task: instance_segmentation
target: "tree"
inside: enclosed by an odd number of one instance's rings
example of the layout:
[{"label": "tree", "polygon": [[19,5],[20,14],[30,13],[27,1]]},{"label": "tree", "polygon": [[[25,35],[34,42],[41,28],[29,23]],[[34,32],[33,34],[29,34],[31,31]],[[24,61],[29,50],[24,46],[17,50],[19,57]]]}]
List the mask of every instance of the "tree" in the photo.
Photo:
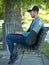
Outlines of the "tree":
[{"label": "tree", "polygon": [[[4,41],[2,42],[6,43],[5,38],[8,33],[13,33],[17,31],[22,31],[21,22],[21,0],[19,3],[19,0],[13,0],[7,1],[9,0],[4,0],[5,6],[4,4],[5,8],[4,19],[4,26],[3,24],[4,28],[5,32],[4,30],[5,33],[3,33]],[[4,48],[6,45],[7,44],[4,44]]]},{"label": "tree", "polygon": [[3,2],[4,1],[0,0],[0,19],[3,19],[4,17],[4,9]]}]

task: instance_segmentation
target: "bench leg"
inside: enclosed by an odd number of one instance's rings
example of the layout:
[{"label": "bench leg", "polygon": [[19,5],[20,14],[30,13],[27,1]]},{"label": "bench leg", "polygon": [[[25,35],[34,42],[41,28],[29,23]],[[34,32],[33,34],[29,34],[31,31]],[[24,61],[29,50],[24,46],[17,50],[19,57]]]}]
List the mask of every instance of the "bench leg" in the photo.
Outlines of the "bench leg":
[{"label": "bench leg", "polygon": [[45,65],[45,64],[42,54],[41,56],[41,60],[42,58],[43,65]]},{"label": "bench leg", "polygon": [[24,54],[25,51],[23,51],[22,56],[20,62],[20,64],[18,65],[21,65]]},{"label": "bench leg", "polygon": [[42,55],[40,55],[39,48],[37,52],[38,56],[42,57],[41,58],[43,63],[43,65],[45,65],[45,63]]},{"label": "bench leg", "polygon": [[44,61],[43,56],[38,54],[39,57],[41,57],[43,64],[44,65],[45,65]]}]

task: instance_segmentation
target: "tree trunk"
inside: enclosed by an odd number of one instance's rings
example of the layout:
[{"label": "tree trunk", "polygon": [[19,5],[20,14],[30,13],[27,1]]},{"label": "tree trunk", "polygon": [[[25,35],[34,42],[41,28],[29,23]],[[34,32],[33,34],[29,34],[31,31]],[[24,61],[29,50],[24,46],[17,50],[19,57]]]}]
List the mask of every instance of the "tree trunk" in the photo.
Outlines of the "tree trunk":
[{"label": "tree trunk", "polygon": [[[5,14],[4,21],[5,25],[4,23],[5,27],[4,25],[5,33],[3,33],[4,38],[7,37],[5,36],[9,33],[13,33],[17,31],[22,31],[21,16],[21,1],[17,0],[4,0],[5,4],[5,12],[4,16]],[[4,47],[6,47],[6,43],[5,45],[6,42],[5,39],[4,40]]]}]

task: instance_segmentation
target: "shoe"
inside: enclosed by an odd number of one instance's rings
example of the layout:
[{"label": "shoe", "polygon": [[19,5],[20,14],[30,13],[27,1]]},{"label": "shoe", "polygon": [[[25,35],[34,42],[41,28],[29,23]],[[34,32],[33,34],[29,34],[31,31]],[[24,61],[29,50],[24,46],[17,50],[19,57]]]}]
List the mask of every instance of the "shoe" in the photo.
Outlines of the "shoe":
[{"label": "shoe", "polygon": [[18,58],[17,52],[16,54],[14,54],[10,56],[8,64],[13,64]]}]

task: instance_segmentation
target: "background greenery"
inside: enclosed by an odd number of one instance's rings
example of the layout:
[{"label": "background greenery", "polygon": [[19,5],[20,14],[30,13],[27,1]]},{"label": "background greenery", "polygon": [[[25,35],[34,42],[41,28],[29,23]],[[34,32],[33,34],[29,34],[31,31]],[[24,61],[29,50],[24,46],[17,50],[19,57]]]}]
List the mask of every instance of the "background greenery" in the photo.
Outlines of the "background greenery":
[{"label": "background greenery", "polygon": [[41,47],[40,52],[40,53],[45,54],[49,59],[49,43],[46,41],[45,40]]}]

